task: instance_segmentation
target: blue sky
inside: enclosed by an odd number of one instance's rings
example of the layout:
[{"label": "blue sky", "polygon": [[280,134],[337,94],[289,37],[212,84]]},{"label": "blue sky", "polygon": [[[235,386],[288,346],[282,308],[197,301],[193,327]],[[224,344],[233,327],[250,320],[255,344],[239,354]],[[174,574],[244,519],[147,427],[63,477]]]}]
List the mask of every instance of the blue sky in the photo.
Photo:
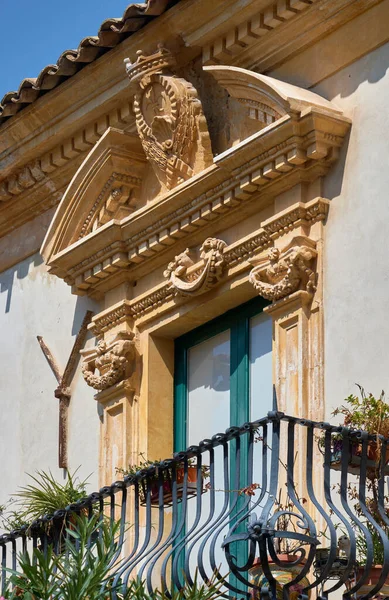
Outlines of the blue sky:
[{"label": "blue sky", "polygon": [[17,90],[22,79],[26,77],[36,77],[41,69],[49,64],[55,64],[58,57],[64,50],[76,48],[80,40],[85,37],[96,34],[100,25],[106,18],[121,17],[126,7],[133,2],[127,0],[0,0],[0,101],[6,92]]}]

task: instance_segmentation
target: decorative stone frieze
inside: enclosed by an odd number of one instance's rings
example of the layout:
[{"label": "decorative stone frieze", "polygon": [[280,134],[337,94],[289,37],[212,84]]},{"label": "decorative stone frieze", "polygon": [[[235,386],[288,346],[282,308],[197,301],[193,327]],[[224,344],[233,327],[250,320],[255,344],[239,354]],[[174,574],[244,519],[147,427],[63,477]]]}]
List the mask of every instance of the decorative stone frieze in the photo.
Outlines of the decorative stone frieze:
[{"label": "decorative stone frieze", "polygon": [[83,357],[82,372],[84,378],[87,384],[97,390],[104,390],[128,378],[132,373],[134,367],[135,351],[134,334],[121,332],[116,336],[112,342],[108,344],[102,339],[98,341],[97,345],[94,349],[80,351]]},{"label": "decorative stone frieze", "polygon": [[329,208],[329,200],[319,197],[310,202],[304,203],[300,202],[279,213],[262,223],[262,227],[269,237],[273,241],[290,231],[300,226],[305,227],[311,227],[313,223],[326,220]]},{"label": "decorative stone frieze", "polygon": [[207,125],[197,93],[191,83],[174,75],[171,70],[175,63],[174,56],[160,44],[158,50],[150,56],[145,56],[138,50],[136,62],[126,61],[126,69],[130,82],[136,86],[137,90],[134,96],[134,109],[138,133],[146,155],[164,189],[170,190],[212,164],[213,157]]},{"label": "decorative stone frieze", "polygon": [[93,318],[90,328],[94,336],[99,337],[103,336],[107,332],[118,327],[123,325],[127,329],[131,329],[133,323],[132,316],[132,312],[129,300],[124,299],[107,309],[101,312]]},{"label": "decorative stone frieze", "polygon": [[226,266],[226,261],[223,253],[227,245],[224,241],[214,238],[207,238],[200,250],[200,257],[203,263],[200,269],[193,270],[189,269],[196,263],[191,257],[189,248],[182,253],[175,257],[164,272],[164,277],[168,279],[175,293],[184,296],[192,296],[204,293],[216,285],[222,277]]},{"label": "decorative stone frieze", "polygon": [[288,246],[281,251],[277,248],[271,248],[268,252],[268,257],[265,263],[257,266],[250,272],[249,280],[261,296],[271,301],[275,301],[285,297],[300,289],[306,291],[309,295],[313,295],[316,289],[316,273],[312,266],[317,256],[316,245],[312,240],[303,236],[296,236]]},{"label": "decorative stone frieze", "polygon": [[[261,229],[223,249],[223,257],[225,264],[225,268],[223,276],[226,281],[239,269],[244,272],[252,268],[253,263],[258,264],[259,256],[274,243],[273,239],[289,233],[295,229],[310,228],[325,219],[328,211],[329,201],[320,197],[306,203],[299,202],[279,213],[279,217],[273,217],[268,219],[261,224]],[[159,312],[160,307],[165,311],[172,309],[174,305],[171,301],[176,297],[176,291],[169,280],[152,288],[150,291],[131,301],[126,301],[101,314],[101,321],[99,315],[92,320],[100,329],[96,331],[96,335],[107,326],[108,321],[120,314],[120,319],[131,318],[135,320],[140,319],[154,319]],[[192,273],[199,275],[205,266],[198,263],[194,264],[189,252],[185,252],[181,262],[188,261],[186,269],[190,269]],[[190,298],[190,294],[184,295],[180,293],[181,303]],[[263,258],[261,264],[267,263],[269,259]]]}]

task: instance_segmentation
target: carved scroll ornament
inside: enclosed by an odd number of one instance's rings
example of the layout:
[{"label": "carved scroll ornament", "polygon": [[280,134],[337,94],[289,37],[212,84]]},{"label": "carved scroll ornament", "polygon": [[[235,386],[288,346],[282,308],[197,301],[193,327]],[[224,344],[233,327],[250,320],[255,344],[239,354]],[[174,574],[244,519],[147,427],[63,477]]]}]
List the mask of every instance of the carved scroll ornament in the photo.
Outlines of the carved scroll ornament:
[{"label": "carved scroll ornament", "polygon": [[[135,358],[135,346],[133,334],[121,333],[108,345],[104,340],[100,340],[95,348],[91,350],[85,350],[80,353],[85,357],[82,364],[82,374],[87,384],[97,390],[103,390],[125,379],[131,375],[132,365]],[[95,374],[97,370],[100,374]]]},{"label": "carved scroll ornament", "polygon": [[274,301],[281,299],[301,289],[313,295],[316,289],[316,273],[313,269],[313,263],[317,256],[317,252],[313,240],[300,236],[293,239],[291,243],[281,252],[278,248],[271,248],[268,253],[268,260],[257,266],[251,271],[249,279],[260,295],[269,300]]},{"label": "carved scroll ornament", "polygon": [[203,263],[201,267],[188,273],[188,269],[194,265],[195,261],[191,258],[189,249],[188,248],[182,253],[175,257],[174,261],[170,262],[164,274],[177,294],[186,295],[196,295],[201,294],[210,289],[219,282],[223,275],[226,264],[223,252],[227,245],[224,241],[214,238],[207,238],[200,249],[200,257]]},{"label": "carved scroll ornament", "polygon": [[170,70],[175,62],[170,52],[160,45],[157,52],[149,56],[144,56],[141,51],[137,51],[138,59],[133,63],[126,59],[126,70],[131,83],[135,83],[137,87],[134,97],[134,108],[137,129],[146,155],[163,187],[169,190],[188,179],[211,164],[213,160],[208,129],[197,92],[191,83],[174,75]]}]

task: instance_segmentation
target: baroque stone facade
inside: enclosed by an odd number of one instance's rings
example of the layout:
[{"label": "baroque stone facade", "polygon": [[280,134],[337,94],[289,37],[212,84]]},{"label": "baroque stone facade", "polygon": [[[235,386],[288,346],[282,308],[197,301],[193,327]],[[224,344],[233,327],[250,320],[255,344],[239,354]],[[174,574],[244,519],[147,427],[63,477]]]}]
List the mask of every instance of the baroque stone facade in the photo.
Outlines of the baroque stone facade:
[{"label": "baroque stone facade", "polygon": [[[330,381],[332,335],[340,304],[355,301],[361,318],[363,289],[356,300],[351,292],[351,254],[362,263],[366,258],[353,239],[358,229],[365,245],[364,230],[369,224],[371,197],[382,199],[385,190],[377,187],[385,169],[377,157],[381,175],[370,176],[370,158],[386,155],[369,147],[373,115],[382,115],[381,95],[371,96],[367,83],[385,86],[381,69],[370,79],[359,60],[366,56],[374,63],[378,47],[383,54],[388,35],[383,25],[389,9],[385,1],[352,3],[339,0],[278,0],[274,2],[247,2],[195,0],[190,3],[159,0],[129,9],[123,19],[101,29],[98,40],[85,42],[72,60],[64,58],[55,73],[43,73],[34,90],[26,80],[12,99],[5,98],[0,107],[0,270],[5,273],[1,288],[8,291],[4,314],[14,328],[13,299],[39,273],[41,305],[31,323],[32,333],[50,339],[44,329],[35,332],[37,322],[52,322],[50,333],[57,331],[59,364],[63,345],[67,350],[86,310],[94,310],[88,339],[74,381],[69,416],[69,464],[74,467],[81,430],[93,429],[88,457],[89,470],[98,470],[102,486],[115,478],[115,472],[144,451],[151,459],[170,455],[173,449],[174,340],[259,296],[269,301],[264,311],[272,323],[273,382],[279,410],[319,420],[328,415],[324,383]],[[29,376],[36,398],[42,394],[35,376],[37,365]],[[354,112],[354,94],[370,114]],[[30,256],[40,251],[44,264],[32,264]],[[386,222],[384,212],[374,225],[379,232]],[[37,298],[29,287],[28,302],[37,307]],[[33,273],[23,276],[25,259]],[[357,45],[355,32],[367,32]],[[80,65],[84,55],[85,67],[74,77]]]}]

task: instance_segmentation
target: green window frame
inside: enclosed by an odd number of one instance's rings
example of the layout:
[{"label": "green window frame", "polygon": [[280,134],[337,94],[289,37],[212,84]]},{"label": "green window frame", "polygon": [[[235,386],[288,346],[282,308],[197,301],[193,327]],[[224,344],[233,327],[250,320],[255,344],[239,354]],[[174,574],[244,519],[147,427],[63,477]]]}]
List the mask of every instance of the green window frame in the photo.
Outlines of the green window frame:
[{"label": "green window frame", "polygon": [[[174,410],[174,451],[178,452],[187,448],[188,381],[188,353],[191,348],[227,330],[230,330],[230,426],[242,424],[250,419],[250,365],[249,361],[250,343],[250,320],[262,312],[269,302],[259,296],[252,300],[195,329],[175,340]],[[241,475],[240,486],[245,487],[247,480],[248,444],[241,444]],[[234,576],[230,576],[230,581],[232,585],[243,590],[242,585]],[[247,558],[247,554],[238,551],[238,561],[243,564]],[[230,466],[232,473],[235,469],[235,459],[232,452]],[[184,557],[181,557],[180,566],[184,571]],[[235,511],[239,512],[239,502]],[[242,523],[242,530],[246,527]]]},{"label": "green window frame", "polygon": [[195,329],[175,340],[174,410],[174,451],[178,452],[187,448],[187,408],[188,392],[187,388],[188,366],[188,353],[191,348],[227,330],[230,330],[230,425],[240,425],[249,420],[250,398],[250,367],[249,360],[250,338],[250,320],[262,312],[269,302],[259,296],[250,301]]}]

